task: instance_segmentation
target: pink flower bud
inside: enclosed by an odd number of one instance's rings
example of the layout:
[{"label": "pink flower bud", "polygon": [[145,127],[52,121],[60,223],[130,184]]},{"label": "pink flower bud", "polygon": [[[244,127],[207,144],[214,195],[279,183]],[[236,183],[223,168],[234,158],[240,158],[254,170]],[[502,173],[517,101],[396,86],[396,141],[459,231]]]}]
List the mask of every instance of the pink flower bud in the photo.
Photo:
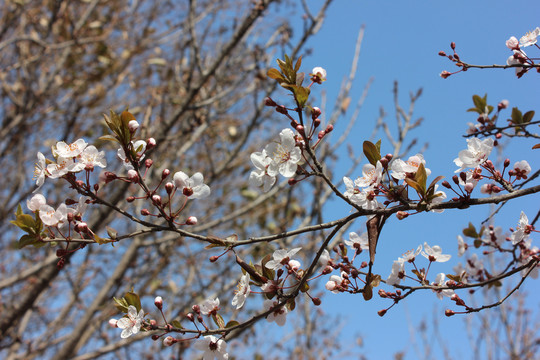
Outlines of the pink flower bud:
[{"label": "pink flower bud", "polygon": [[139,178],[137,173],[138,172],[132,169],[130,171],[129,169],[127,176],[128,174],[128,179],[132,181],[133,183],[137,183],[139,182]]},{"label": "pink flower bud", "polygon": [[318,139],[322,139],[326,134],[327,133],[323,130],[321,130],[318,134]]},{"label": "pink flower bud", "polygon": [[499,112],[500,110],[505,109],[509,106],[509,101],[505,99],[500,102],[499,101],[498,107]]},{"label": "pink flower bud", "polygon": [[170,175],[170,170],[168,169],[164,169],[162,172],[162,180],[166,178]]},{"label": "pink flower bud", "polygon": [[136,120],[132,120],[128,122],[128,127],[131,133],[133,133],[138,129],[139,125],[139,124]]},{"label": "pink flower bud", "polygon": [[440,73],[440,77],[442,77],[444,79],[448,78],[451,74],[452,75],[451,73],[445,70]]},{"label": "pink flower bud", "polygon": [[197,217],[193,216],[191,216],[186,220],[186,224],[189,225],[195,225],[199,222],[198,221]]},{"label": "pink flower bud", "polygon": [[320,116],[322,112],[320,108],[316,107],[313,107],[311,113],[312,119],[314,120]]},{"label": "pink flower bud", "polygon": [[332,124],[330,124],[326,127],[325,132],[328,133],[332,132],[334,128]]},{"label": "pink flower bud", "polygon": [[152,138],[148,138],[147,143],[147,150],[150,149],[154,148],[157,144],[156,140],[155,139],[151,137]]},{"label": "pink flower bud", "polygon": [[455,312],[453,310],[447,309],[445,311],[445,315],[448,317],[455,315]]},{"label": "pink flower bud", "polygon": [[164,346],[172,346],[176,341],[176,339],[171,336],[167,336],[163,341]]},{"label": "pink flower bud", "polygon": [[117,328],[117,321],[119,320],[115,319],[110,319],[108,322],[111,327],[116,328]]},{"label": "pink flower bud", "polygon": [[301,264],[299,261],[295,260],[290,260],[288,263],[289,267],[294,271],[298,271],[299,268],[300,270]]},{"label": "pink flower bud", "polygon": [[150,168],[153,164],[153,160],[151,159],[147,159],[146,158],[145,163],[146,168]]},{"label": "pink flower bud", "polygon": [[189,320],[193,322],[194,320],[194,315],[192,313],[188,313],[186,316]]},{"label": "pink flower bud", "polygon": [[443,51],[439,51],[438,55],[441,56],[445,57],[446,56],[447,56],[445,52]]},{"label": "pink flower bud", "polygon": [[506,40],[506,46],[511,50],[519,50],[519,42],[517,38],[513,36]]},{"label": "pink flower bud", "polygon": [[153,195],[152,198],[153,203],[157,205],[161,204],[161,196],[160,196],[156,194],[157,195]]},{"label": "pink flower bud", "polygon": [[161,296],[157,296],[154,301],[155,306],[160,310],[162,309],[163,305],[163,300]]}]

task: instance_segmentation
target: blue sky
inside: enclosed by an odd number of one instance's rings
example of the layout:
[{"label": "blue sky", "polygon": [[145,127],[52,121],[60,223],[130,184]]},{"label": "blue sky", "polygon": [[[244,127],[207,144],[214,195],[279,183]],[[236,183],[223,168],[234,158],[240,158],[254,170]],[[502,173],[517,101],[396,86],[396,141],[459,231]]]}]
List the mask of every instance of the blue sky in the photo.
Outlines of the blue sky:
[{"label": "blue sky", "polygon": [[[392,90],[394,80],[399,81],[401,106],[408,108],[409,93],[423,87],[423,93],[416,106],[415,115],[425,119],[421,128],[412,132],[410,136],[419,138],[419,144],[412,151],[412,155],[427,142],[429,146],[424,155],[433,177],[443,174],[449,181],[456,168],[452,161],[467,144],[463,136],[469,122],[475,122],[475,115],[465,111],[472,106],[472,95],[488,93],[488,103],[495,105],[504,98],[524,111],[538,109],[539,75],[533,72],[517,80],[513,70],[472,70],[443,79],[438,76],[442,70],[455,71],[456,67],[448,60],[437,55],[440,50],[451,53],[449,44],[453,41],[457,44],[457,51],[463,60],[472,64],[504,64],[510,53],[504,42],[512,35],[519,37],[540,25],[540,3],[532,1],[515,1],[511,3],[499,1],[343,1],[334,2],[320,32],[310,44],[315,52],[303,61],[303,68],[308,71],[315,66],[326,67],[329,79],[322,85],[327,94],[329,109],[343,79],[348,73],[358,31],[363,23],[366,27],[355,86],[352,93],[352,104],[359,98],[368,79],[374,76],[374,82],[349,140],[357,154],[361,154],[361,142],[368,138],[381,106],[385,106],[389,125],[394,120]],[[353,348],[356,334],[363,337],[362,353],[370,359],[389,359],[398,351],[405,351],[407,360],[419,358],[411,339],[410,328],[417,327],[422,318],[430,324],[436,306],[442,338],[466,341],[464,345],[453,350],[452,356],[469,358],[469,346],[464,337],[464,317],[445,318],[443,314],[445,308],[456,308],[448,299],[440,301],[428,291],[412,296],[380,318],[375,312],[390,304],[376,298],[367,304],[361,297],[329,294],[323,298],[323,309],[332,316],[340,316],[346,321],[342,339],[350,339]],[[445,252],[454,256],[448,263],[434,265],[430,273],[433,277],[439,272],[452,273],[452,267],[464,258],[457,258],[457,236],[470,220],[477,225],[489,214],[489,206],[465,211],[447,211],[442,214],[421,214],[400,222],[393,218],[384,229],[379,244],[375,271],[386,278],[390,272],[392,261],[408,250],[426,241],[431,245],[440,245]],[[530,211],[530,218],[536,214],[539,195],[534,195],[506,207],[495,223],[506,229],[516,225],[521,210]],[[527,159],[534,170],[539,167],[538,153],[530,150],[535,141],[513,141],[504,153],[512,162]],[[540,295],[537,284],[529,280],[524,286],[531,298]],[[382,153],[391,152],[389,145],[382,134]],[[346,127],[347,119],[343,118],[336,128],[337,133]],[[339,203],[335,209],[345,215],[350,210]],[[529,55],[539,57],[540,50],[529,47]],[[341,161],[338,168],[345,172],[349,163]],[[501,117],[502,123],[511,115],[508,109]],[[364,228],[360,219],[351,230]],[[441,354],[436,344],[432,344],[436,354]],[[428,265],[421,258],[420,265]],[[530,304],[537,308],[537,301]],[[490,158],[496,159],[495,151]],[[414,341],[420,343],[419,335]]]}]

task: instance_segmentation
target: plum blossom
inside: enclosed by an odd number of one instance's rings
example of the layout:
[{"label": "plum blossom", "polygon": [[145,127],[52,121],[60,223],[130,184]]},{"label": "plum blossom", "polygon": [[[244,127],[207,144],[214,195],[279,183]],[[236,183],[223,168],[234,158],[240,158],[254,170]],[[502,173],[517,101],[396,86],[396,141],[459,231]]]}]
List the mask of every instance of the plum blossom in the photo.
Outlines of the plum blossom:
[{"label": "plum blossom", "polygon": [[459,152],[458,157],[454,161],[455,164],[461,168],[455,171],[456,173],[461,171],[467,168],[475,168],[477,167],[486,161],[493,148],[494,141],[491,137],[483,140],[476,138],[467,139],[467,144],[468,148]]},{"label": "plum blossom", "polygon": [[88,144],[86,143],[84,139],[79,139],[74,142],[70,144],[68,144],[62,141],[58,142],[53,149],[53,155],[56,157],[71,158],[76,157],[81,154]]},{"label": "plum blossom", "polygon": [[540,27],[537,27],[537,28],[530,32],[529,32],[520,38],[519,44],[521,47],[525,47],[533,45],[537,43],[537,38],[540,34]]},{"label": "plum blossom", "polygon": [[365,250],[369,249],[368,239],[368,235],[367,232],[366,232],[361,235],[359,235],[355,232],[350,232],[349,235],[349,240],[344,240],[344,243],[352,249],[356,251],[361,250]]},{"label": "plum blossom", "polygon": [[256,168],[256,170],[252,171],[249,178],[249,182],[251,186],[258,187],[263,186],[263,192],[268,192],[275,183],[278,172],[277,166],[267,154],[265,150],[261,152],[252,153],[250,157],[253,164]]},{"label": "plum blossom", "polygon": [[288,311],[285,305],[279,306],[279,302],[275,300],[265,300],[263,304],[265,312],[272,309],[272,311],[266,318],[268,322],[276,322],[277,325],[282,326],[285,324]]},{"label": "plum blossom", "polygon": [[392,265],[392,268],[391,273],[388,277],[386,281],[387,285],[398,285],[405,275],[404,263],[404,259],[402,258],[398,258],[398,260],[394,261]]},{"label": "plum blossom", "polygon": [[529,239],[529,235],[532,229],[532,227],[529,223],[528,217],[526,215],[522,210],[520,217],[517,227],[513,233],[512,232],[511,238],[512,244],[515,245],[522,241],[523,241],[527,242]]},{"label": "plum blossom", "polygon": [[[455,293],[452,289],[433,289],[433,292],[435,292],[438,298],[442,300],[443,296],[450,297]],[[445,275],[444,273],[439,273],[436,277],[435,282],[430,283],[433,286],[446,286]]]},{"label": "plum blossom", "polygon": [[[508,57],[507,62],[506,60],[507,65],[519,65],[524,63],[525,58],[526,54],[523,50],[513,50],[514,54]],[[524,67],[515,67],[515,72],[518,77],[520,77],[520,73],[524,72]]]},{"label": "plum blossom", "polygon": [[506,40],[506,46],[511,50],[518,50],[519,48],[519,42],[517,38],[513,36]]},{"label": "plum blossom", "polygon": [[212,359],[224,360],[228,359],[228,354],[226,351],[227,346],[226,342],[222,339],[218,339],[212,335],[208,335],[200,339],[195,342],[194,347],[199,350],[204,351],[202,358],[204,360],[214,360]]},{"label": "plum blossom", "polygon": [[[136,160],[138,161],[142,161],[145,157],[144,153],[145,153],[147,147],[147,143],[143,140],[138,140],[134,142],[133,141],[131,142],[133,151],[136,151]],[[133,170],[134,168],[127,157],[123,148],[119,148],[117,152],[117,156],[122,160],[124,167],[127,170]]]},{"label": "plum blossom", "polygon": [[310,74],[314,80],[312,80],[320,84],[324,81],[326,81],[327,73],[325,69],[321,67],[316,67],[312,69],[312,73]]},{"label": "plum blossom", "polygon": [[242,275],[239,282],[237,286],[237,290],[235,291],[235,295],[232,301],[232,305],[237,307],[235,308],[238,309],[242,308],[248,295],[249,295],[251,291],[249,283],[250,279],[250,278],[249,274],[245,273],[247,274]]},{"label": "plum blossom", "polygon": [[78,158],[81,169],[98,167],[105,168],[107,164],[105,157],[105,152],[103,151],[99,152],[95,146],[91,145],[84,149],[84,151],[80,154]]},{"label": "plum blossom", "polygon": [[459,235],[457,236],[458,242],[458,256],[462,256],[465,252],[467,250],[468,246],[461,235]]},{"label": "plum blossom", "polygon": [[514,165],[514,170],[513,170],[515,177],[516,175],[517,180],[526,179],[527,179],[528,175],[531,171],[531,167],[530,166],[526,160],[521,160],[523,161],[516,162]]},{"label": "plum blossom", "polygon": [[366,187],[371,186],[375,187],[381,182],[382,178],[382,174],[383,168],[381,163],[378,160],[375,166],[369,163],[364,165],[362,170],[363,176],[355,181],[355,184],[357,184],[361,187]]},{"label": "plum blossom", "polygon": [[[417,171],[421,163],[425,166],[426,162],[421,154],[416,154],[416,155],[409,157],[406,162],[400,159],[396,159],[392,162],[391,167],[391,176],[396,179],[401,180],[410,175],[414,175]],[[431,173],[430,170],[426,168],[425,170],[428,177]]]},{"label": "plum blossom", "polygon": [[38,193],[34,195],[31,199],[27,200],[27,208],[31,211],[33,212],[38,211],[41,206],[46,204],[46,199],[43,195]]},{"label": "plum blossom", "polygon": [[42,204],[39,208],[39,216],[44,225],[49,226],[54,226],[63,225],[67,220],[68,209],[65,203],[62,203],[56,210],[52,207],[46,204]]},{"label": "plum blossom", "polygon": [[348,177],[344,177],[343,180],[345,184],[346,188],[344,195],[349,198],[351,202],[365,209],[370,210],[379,208],[382,206],[377,200],[374,191],[372,187],[368,187],[364,189],[360,189],[361,178],[357,178],[354,182]]},{"label": "plum blossom", "polygon": [[[437,197],[435,197],[431,200],[431,204],[435,204],[442,203],[447,197],[446,193],[440,190],[438,190],[439,185],[437,183],[434,187],[434,195]],[[445,210],[443,209],[432,209],[431,212],[437,213],[441,213]]]},{"label": "plum blossom", "polygon": [[277,166],[279,173],[285,177],[289,178],[294,176],[296,172],[298,163],[301,159],[301,152],[300,148],[296,147],[296,142],[294,134],[291,129],[286,128],[281,131],[279,135],[280,137],[280,142],[274,142],[269,144],[265,147],[265,151],[272,159],[273,163]]},{"label": "plum blossom", "polygon": [[176,187],[182,190],[183,195],[191,199],[204,198],[210,195],[211,191],[209,186],[203,183],[204,179],[203,175],[199,172],[195,173],[191,178],[186,173],[180,171],[175,173],[173,177],[174,181]]},{"label": "plum blossom", "polygon": [[478,258],[478,254],[474,253],[467,260],[465,264],[465,268],[467,273],[473,276],[477,276],[481,275],[483,268],[484,268],[482,260]]},{"label": "plum blossom", "polygon": [[424,250],[420,253],[431,262],[444,262],[448,261],[451,257],[451,255],[446,254],[442,254],[442,249],[437,245],[431,247],[426,243],[428,242],[424,242]]},{"label": "plum blossom", "polygon": [[295,248],[289,251],[285,249],[279,249],[273,252],[273,260],[268,261],[265,265],[267,269],[277,270],[287,263],[289,263],[291,257],[297,253],[302,248]]},{"label": "plum blossom", "polygon": [[324,249],[320,257],[319,256],[318,264],[323,268],[324,268],[328,265],[331,260],[330,254],[329,254],[328,250]]},{"label": "plum blossom", "polygon": [[48,175],[47,172],[47,166],[45,156],[40,152],[37,153],[38,160],[35,164],[34,174],[33,178],[36,180],[36,184],[38,187],[33,191],[35,192],[39,190],[43,184],[46,176]]},{"label": "plum blossom", "polygon": [[123,329],[121,334],[121,338],[126,338],[134,334],[138,333],[142,325],[144,318],[144,311],[141,309],[137,314],[137,310],[134,305],[129,305],[127,315],[118,320],[116,324],[117,327]]},{"label": "plum blossom", "polygon": [[211,299],[210,298],[205,300],[201,305],[200,303],[200,312],[204,315],[211,315],[217,312],[220,308],[219,309],[220,302],[219,298]]},{"label": "plum blossom", "polygon": [[58,157],[56,163],[51,163],[47,165],[47,172],[49,177],[54,179],[59,178],[65,175],[69,172],[81,171],[77,169],[77,164],[73,158],[73,157],[66,158],[64,157]]},{"label": "plum blossom", "polygon": [[407,262],[412,263],[421,251],[422,249],[422,245],[419,245],[416,250],[410,250],[403,254],[401,258],[398,258],[398,260],[403,260],[403,262]]}]

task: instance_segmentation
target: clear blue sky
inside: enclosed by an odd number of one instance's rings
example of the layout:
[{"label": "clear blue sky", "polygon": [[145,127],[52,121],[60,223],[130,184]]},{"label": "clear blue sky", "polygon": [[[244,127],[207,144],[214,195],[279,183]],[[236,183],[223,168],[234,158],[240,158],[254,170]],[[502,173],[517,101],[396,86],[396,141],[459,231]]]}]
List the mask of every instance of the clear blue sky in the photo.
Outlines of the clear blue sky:
[{"label": "clear blue sky", "polygon": [[[442,70],[456,71],[455,65],[436,54],[441,50],[451,53],[449,42],[456,41],[458,53],[464,61],[474,64],[504,64],[510,53],[504,42],[512,35],[519,37],[540,25],[540,3],[533,1],[453,1],[347,1],[334,2],[320,32],[310,44],[315,52],[302,63],[305,71],[316,65],[327,68],[328,78],[324,85],[331,105],[343,78],[348,74],[358,30],[363,23],[366,27],[355,87],[352,94],[353,104],[360,96],[370,76],[375,78],[350,141],[357,153],[361,155],[361,142],[368,138],[381,106],[386,108],[390,125],[394,119],[392,89],[394,79],[400,82],[401,106],[408,108],[408,93],[422,87],[424,91],[416,107],[416,116],[425,118],[423,126],[410,135],[420,139],[411,156],[428,141],[430,147],[423,153],[433,176],[443,175],[449,180],[456,169],[453,160],[461,149],[466,149],[466,140],[462,137],[469,121],[474,122],[476,116],[465,111],[472,106],[472,94],[488,94],[488,103],[495,105],[502,99],[508,99],[511,107],[516,106],[523,110],[539,110],[538,105],[540,75],[532,72],[517,80],[513,70],[472,70],[443,79],[438,76]],[[375,312],[389,304],[376,297],[367,304],[361,297],[329,294],[323,298],[323,308],[329,314],[342,317],[345,322],[342,339],[349,339],[352,348],[356,334],[363,337],[362,353],[370,359],[390,359],[397,351],[406,351],[406,359],[415,359],[419,356],[411,340],[410,327],[417,327],[422,318],[430,322],[437,306],[442,338],[466,341],[452,350],[453,357],[470,358],[468,341],[464,339],[464,317],[445,318],[443,314],[445,308],[455,308],[454,303],[446,299],[440,301],[428,291],[418,293],[394,308],[382,319]],[[457,236],[470,220],[477,225],[488,215],[489,207],[464,211],[447,211],[442,214],[420,214],[400,223],[393,217],[384,229],[378,246],[376,271],[386,278],[390,272],[392,261],[406,251],[426,241],[431,245],[439,244],[445,252],[454,255],[448,263],[435,265],[430,272],[433,278],[439,272],[452,273],[452,266],[465,259],[457,257]],[[516,225],[520,210],[530,209],[530,218],[536,214],[539,195],[534,195],[508,206],[495,223],[505,229]],[[527,159],[534,170],[540,166],[537,153],[530,150],[535,141],[515,141],[506,153],[512,162]],[[531,298],[540,295],[537,282],[529,281],[524,285]],[[383,154],[391,150],[381,133]],[[340,203],[337,211],[345,215],[349,210]],[[540,56],[540,50],[530,48],[529,55]],[[363,229],[363,220],[359,220],[352,229]],[[345,120],[336,127],[338,131],[346,126]],[[344,161],[340,165],[345,173],[348,164]],[[511,113],[507,111],[500,120],[505,120]],[[537,301],[530,305],[537,308]],[[420,344],[419,335],[415,341]]]}]

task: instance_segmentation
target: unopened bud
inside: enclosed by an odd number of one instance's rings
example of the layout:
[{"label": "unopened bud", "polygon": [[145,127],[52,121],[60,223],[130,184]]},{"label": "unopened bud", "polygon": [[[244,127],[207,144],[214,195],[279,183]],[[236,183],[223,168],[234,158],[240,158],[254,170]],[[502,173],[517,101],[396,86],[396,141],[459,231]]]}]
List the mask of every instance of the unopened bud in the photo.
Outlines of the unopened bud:
[{"label": "unopened bud", "polygon": [[137,172],[135,170],[131,169],[130,171],[129,169],[127,176],[128,174],[128,179],[132,181],[134,183],[138,183],[139,179]]},{"label": "unopened bud", "polygon": [[409,215],[410,214],[405,211],[398,211],[396,214],[396,218],[397,216],[398,220],[402,220],[408,217]]},{"label": "unopened bud", "polygon": [[167,194],[171,194],[175,187],[175,185],[171,182],[167,182],[165,185],[165,189],[167,193]]},{"label": "unopened bud", "polygon": [[326,134],[327,133],[323,130],[321,130],[318,134],[318,139],[322,139]]},{"label": "unopened bud", "polygon": [[495,136],[496,139],[501,139],[502,137],[502,133],[496,133]]},{"label": "unopened bud", "polygon": [[510,158],[509,160],[508,158],[504,160],[504,166],[505,168],[509,166],[510,164]]},{"label": "unopened bud", "polygon": [[299,132],[297,133],[304,134],[304,126],[300,125],[298,125],[294,128]]},{"label": "unopened bud", "polygon": [[160,337],[160,335],[154,334],[156,335],[152,335],[152,337],[151,337],[153,341],[157,341]]},{"label": "unopened bud", "polygon": [[320,298],[314,297],[316,298],[312,298],[312,301],[315,306],[317,306],[321,305],[321,301]]},{"label": "unopened bud", "polygon": [[195,225],[199,222],[198,221],[197,217],[193,216],[191,216],[186,220],[186,224],[189,225]]},{"label": "unopened bud", "polygon": [[447,309],[445,311],[445,315],[448,317],[455,315],[455,312],[453,310]]},{"label": "unopened bud", "polygon": [[282,114],[287,115],[288,113],[288,111],[286,107],[282,105],[277,105],[279,106],[275,106],[277,107],[275,108],[277,112]]},{"label": "unopened bud", "polygon": [[141,211],[141,215],[146,216],[150,215],[150,213],[148,209],[142,209]]},{"label": "unopened bud", "polygon": [[440,56],[444,56],[442,57],[447,56],[445,52],[443,51],[439,51],[438,55]]},{"label": "unopened bud", "polygon": [[79,223],[75,225],[75,230],[78,232],[87,232],[88,230],[88,226],[86,222],[79,222]]},{"label": "unopened bud", "polygon": [[298,181],[292,178],[288,180],[288,184],[291,186],[295,185],[297,182]]},{"label": "unopened bud", "polygon": [[313,120],[314,120],[320,116],[322,112],[320,108],[316,107],[313,107],[311,112],[311,116]]},{"label": "unopened bud", "polygon": [[271,107],[277,106],[277,102],[276,104],[270,97],[266,97],[264,100],[264,105],[267,106],[273,106]]},{"label": "unopened bud", "polygon": [[136,198],[134,196],[130,196],[126,198],[126,201],[129,203],[133,202]]},{"label": "unopened bud", "polygon": [[379,289],[378,294],[381,298],[387,298],[388,296],[387,292],[385,290],[381,289]]},{"label": "unopened bud", "polygon": [[448,78],[451,74],[452,75],[451,73],[445,70],[440,73],[440,77],[442,77],[444,79]]},{"label": "unopened bud", "polygon": [[192,307],[192,309],[196,314],[200,314],[200,306],[196,304],[197,305],[193,305]]},{"label": "unopened bud", "polygon": [[118,320],[116,319],[110,319],[108,322],[111,327],[116,328],[117,328],[117,324]]},{"label": "unopened bud", "polygon": [[455,42],[451,42],[450,47],[451,45],[452,50],[455,50],[456,46]]},{"label": "unopened bud", "polygon": [[386,314],[387,310],[388,309],[383,309],[381,310],[380,310],[376,313],[381,317],[382,317]]},{"label": "unopened bud", "polygon": [[128,127],[131,133],[133,133],[138,129],[139,125],[139,124],[136,120],[132,120],[128,122]]},{"label": "unopened bud", "polygon": [[332,132],[334,128],[332,124],[331,124],[327,125],[327,126],[325,130],[326,133],[328,133]]},{"label": "unopened bud", "polygon": [[453,175],[452,179],[455,184],[459,184],[459,179],[457,175]]},{"label": "unopened bud", "polygon": [[448,181],[444,180],[446,181],[444,181],[441,183],[443,187],[450,189],[451,189],[451,186]]},{"label": "unopened bud", "polygon": [[186,316],[190,321],[194,322],[194,315],[192,313],[188,313]]},{"label": "unopened bud", "polygon": [[58,257],[62,257],[66,255],[67,251],[64,249],[57,249],[56,252],[56,256]]},{"label": "unopened bud", "polygon": [[146,168],[150,168],[153,164],[153,160],[151,159],[147,159],[146,158],[145,163]]},{"label": "unopened bud", "polygon": [[148,138],[147,143],[147,150],[154,148],[157,144],[156,140],[155,139],[151,137],[152,138]]},{"label": "unopened bud", "polygon": [[162,180],[166,178],[170,175],[170,170],[168,169],[164,169],[162,172],[162,177],[161,175]]},{"label": "unopened bud", "polygon": [[500,102],[499,101],[498,107],[499,112],[500,110],[505,109],[508,107],[509,103],[509,101],[505,99]]},{"label": "unopened bud", "polygon": [[157,296],[154,300],[154,303],[156,307],[160,310],[162,309],[163,305],[163,300],[161,296]]},{"label": "unopened bud", "polygon": [[217,261],[218,260],[218,256],[214,256],[216,255],[212,256],[209,258],[210,263],[211,261],[212,263]]},{"label": "unopened bud", "polygon": [[176,341],[176,339],[171,336],[167,336],[163,341],[164,346],[172,346]]},{"label": "unopened bud", "polygon": [[152,196],[152,200],[154,204],[159,205],[161,204],[161,196],[160,196],[156,194]]}]

